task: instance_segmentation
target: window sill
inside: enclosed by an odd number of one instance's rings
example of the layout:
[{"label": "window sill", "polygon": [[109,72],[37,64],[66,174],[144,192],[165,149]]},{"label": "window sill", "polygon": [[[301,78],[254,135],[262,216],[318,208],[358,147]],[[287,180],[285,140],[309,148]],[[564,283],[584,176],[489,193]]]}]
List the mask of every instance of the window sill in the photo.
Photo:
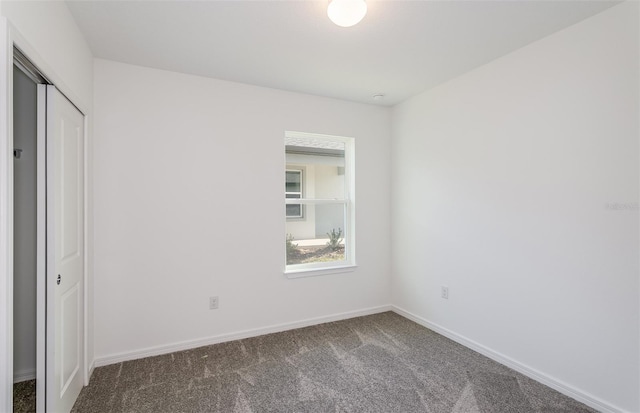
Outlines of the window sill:
[{"label": "window sill", "polygon": [[333,274],[353,272],[357,269],[357,265],[345,265],[343,266],[339,266],[327,268],[315,268],[307,269],[289,270],[284,272],[284,275],[289,279],[303,278],[317,276]]}]

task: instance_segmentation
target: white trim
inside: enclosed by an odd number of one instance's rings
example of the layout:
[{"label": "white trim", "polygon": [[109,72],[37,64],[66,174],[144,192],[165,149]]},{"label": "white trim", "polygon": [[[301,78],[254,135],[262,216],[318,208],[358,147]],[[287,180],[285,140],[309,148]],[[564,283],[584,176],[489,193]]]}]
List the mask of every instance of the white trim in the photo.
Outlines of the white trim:
[{"label": "white trim", "polygon": [[13,146],[12,117],[8,115],[12,112],[12,66],[13,54],[11,34],[6,18],[0,18],[0,178],[0,232],[0,355],[0,363],[3,367],[0,371],[0,411],[12,412],[13,408],[13,267],[13,213],[12,208],[13,200],[12,187],[13,183],[12,152]]},{"label": "white trim", "polygon": [[[285,215],[287,220],[300,220],[305,218],[302,204],[295,202],[288,203],[288,199],[295,200],[302,199],[304,191],[303,192],[304,184],[305,174],[302,167],[296,168],[285,168],[285,177],[287,172],[295,172],[299,174],[299,181],[300,191],[286,191],[286,185],[288,182],[285,178],[285,202],[287,205],[291,204],[300,206],[300,211],[299,215],[287,215],[285,210]],[[287,195],[299,195],[299,198],[287,198]]]},{"label": "white trim", "polygon": [[89,322],[88,311],[90,303],[89,291],[90,254],[89,248],[90,230],[89,226],[90,222],[89,199],[89,150],[89,118],[85,111],[83,114],[83,256],[83,318],[83,385],[88,386],[90,381],[91,373],[88,367],[89,340]]},{"label": "white trim", "polygon": [[355,265],[338,265],[333,267],[329,267],[325,266],[321,268],[309,268],[301,269],[285,270],[284,273],[285,276],[290,279],[303,278],[323,275],[336,274],[351,272],[355,271],[358,267]]},{"label": "white trim", "polygon": [[604,413],[632,413],[613,405],[593,395],[576,388],[565,382],[526,365],[503,354],[487,347],[477,342],[412,313],[392,304],[392,311],[450,339],[522,374],[584,404]]},{"label": "white trim", "polygon": [[292,204],[317,205],[327,205],[344,204],[348,204],[348,199],[329,199],[307,198],[286,198],[284,203],[288,205]]},{"label": "white trim", "polygon": [[28,370],[23,370],[16,372],[14,370],[13,380],[13,384],[18,383],[30,380],[36,379],[36,370],[34,369],[26,369]]},{"label": "white trim", "polygon": [[329,139],[334,141],[338,141],[342,142],[346,144],[350,142],[354,138],[350,137],[347,137],[335,135],[331,135],[314,133],[303,132],[293,131],[285,131],[285,138],[301,138],[316,139],[325,140]]},{"label": "white trim", "polygon": [[280,324],[259,328],[241,331],[209,337],[150,347],[137,350],[113,354],[96,358],[94,367],[98,367],[148,357],[161,355],[225,342],[248,338],[300,328],[331,322],[390,311],[393,308],[389,305],[383,305],[359,310],[312,318],[294,322]]},{"label": "white trim", "polygon": [[94,362],[93,360],[89,366],[88,370],[88,374],[89,378],[91,377],[96,367],[95,359]]}]

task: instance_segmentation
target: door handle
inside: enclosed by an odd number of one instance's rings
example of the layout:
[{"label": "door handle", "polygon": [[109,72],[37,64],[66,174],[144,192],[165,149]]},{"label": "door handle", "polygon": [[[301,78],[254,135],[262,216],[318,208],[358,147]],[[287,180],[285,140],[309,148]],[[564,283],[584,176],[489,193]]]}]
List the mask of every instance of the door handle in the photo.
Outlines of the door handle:
[{"label": "door handle", "polygon": [[60,285],[61,281],[61,276],[59,273],[56,280],[56,284],[59,285]]}]

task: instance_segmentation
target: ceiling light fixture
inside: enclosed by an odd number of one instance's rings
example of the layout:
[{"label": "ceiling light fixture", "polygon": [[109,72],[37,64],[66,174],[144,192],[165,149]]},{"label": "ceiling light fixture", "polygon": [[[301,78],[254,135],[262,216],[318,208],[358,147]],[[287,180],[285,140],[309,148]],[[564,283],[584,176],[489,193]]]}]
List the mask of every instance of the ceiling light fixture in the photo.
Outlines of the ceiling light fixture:
[{"label": "ceiling light fixture", "polygon": [[350,27],[358,23],[363,19],[367,12],[367,6],[365,0],[329,0],[329,5],[327,11],[328,16],[332,22],[341,27]]}]

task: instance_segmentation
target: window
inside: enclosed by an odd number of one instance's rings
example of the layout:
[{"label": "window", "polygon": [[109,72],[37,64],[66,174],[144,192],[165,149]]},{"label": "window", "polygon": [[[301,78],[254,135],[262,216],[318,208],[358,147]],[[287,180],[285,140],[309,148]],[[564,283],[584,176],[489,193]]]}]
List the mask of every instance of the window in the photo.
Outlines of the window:
[{"label": "window", "polygon": [[354,199],[354,139],[350,138],[294,132],[286,132],[285,137],[285,237],[286,241],[285,272],[290,277],[314,275],[326,272],[344,271],[355,266]]},{"label": "window", "polygon": [[[302,199],[302,182],[303,170],[287,169],[285,173],[285,199]],[[286,204],[286,218],[303,218],[302,206],[301,204]]]}]

